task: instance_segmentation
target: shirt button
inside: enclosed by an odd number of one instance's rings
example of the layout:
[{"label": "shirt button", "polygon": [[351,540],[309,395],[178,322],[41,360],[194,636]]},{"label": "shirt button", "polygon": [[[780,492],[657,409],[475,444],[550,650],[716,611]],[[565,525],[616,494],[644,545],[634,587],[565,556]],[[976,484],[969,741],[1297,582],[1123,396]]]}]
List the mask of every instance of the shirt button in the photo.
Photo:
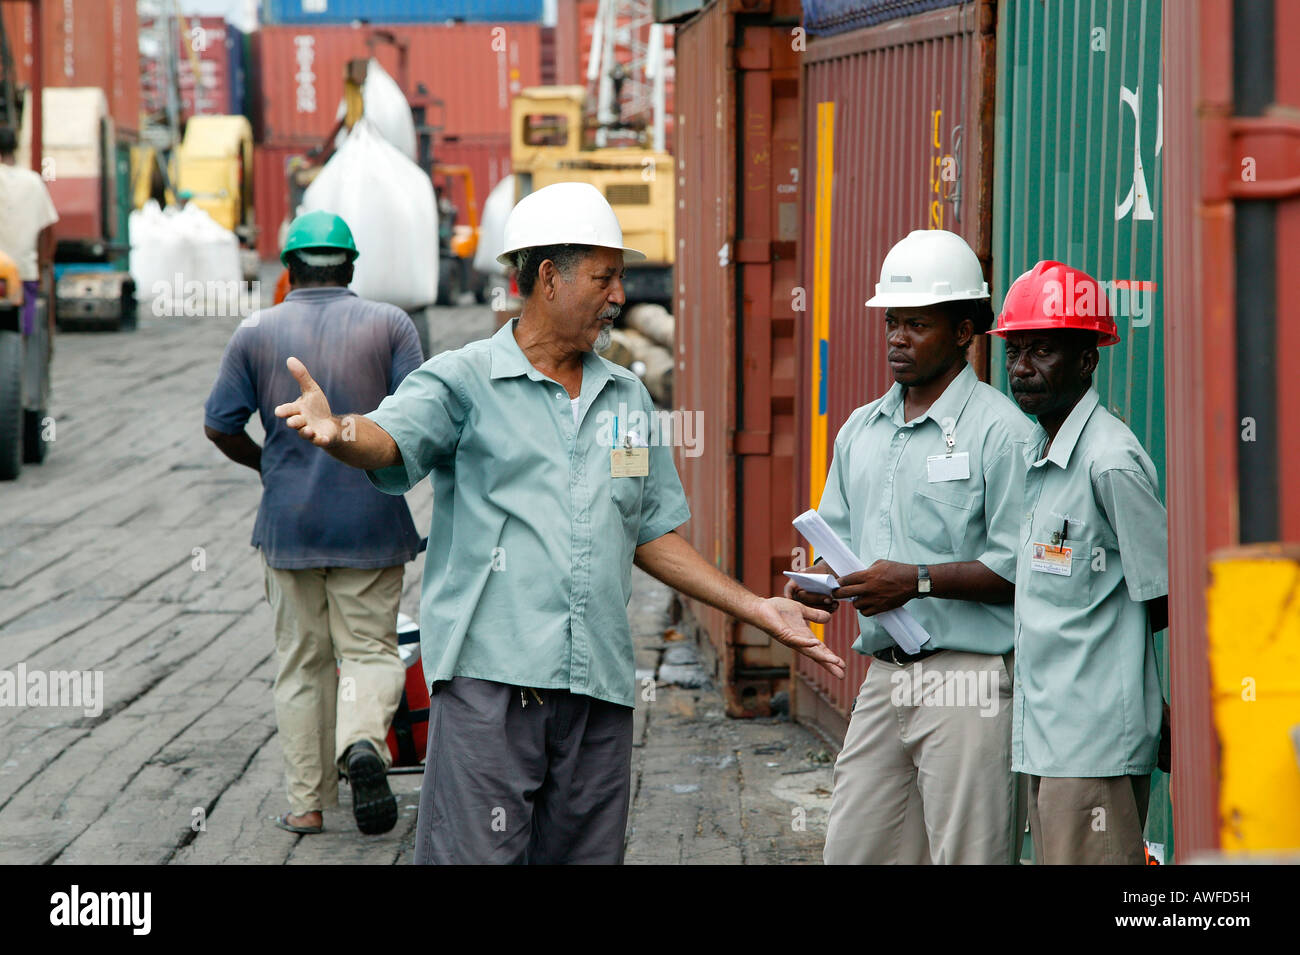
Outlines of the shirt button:
[{"label": "shirt button", "polygon": [[557,391],[555,395],[556,399],[561,399],[563,398],[563,394]]}]

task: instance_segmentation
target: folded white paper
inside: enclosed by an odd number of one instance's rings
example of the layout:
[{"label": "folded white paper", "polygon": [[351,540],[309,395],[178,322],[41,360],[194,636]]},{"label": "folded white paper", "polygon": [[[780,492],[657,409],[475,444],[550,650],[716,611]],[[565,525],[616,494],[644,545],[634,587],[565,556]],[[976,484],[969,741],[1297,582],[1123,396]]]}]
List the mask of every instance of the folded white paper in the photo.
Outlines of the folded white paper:
[{"label": "folded white paper", "polygon": [[[865,565],[828,526],[815,509],[811,509],[796,517],[792,525],[813,547],[818,556],[827,562],[837,578],[868,569]],[[900,648],[910,654],[917,653],[931,636],[908,610],[904,607],[876,614],[875,618]],[[807,577],[820,577],[828,575],[800,574]],[[831,589],[839,585],[837,580]],[[805,589],[812,589],[799,583]]]},{"label": "folded white paper", "polygon": [[813,593],[831,596],[833,591],[839,586],[837,578],[833,575],[786,571],[784,575],[793,580],[804,590]]}]

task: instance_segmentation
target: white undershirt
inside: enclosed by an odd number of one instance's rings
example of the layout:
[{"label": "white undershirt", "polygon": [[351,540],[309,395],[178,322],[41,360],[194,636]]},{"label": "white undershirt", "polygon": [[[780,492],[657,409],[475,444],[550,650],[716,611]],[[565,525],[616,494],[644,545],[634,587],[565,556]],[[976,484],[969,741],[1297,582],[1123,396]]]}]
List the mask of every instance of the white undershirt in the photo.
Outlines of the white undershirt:
[{"label": "white undershirt", "polygon": [[575,426],[578,425],[580,396],[570,399],[572,413]]}]

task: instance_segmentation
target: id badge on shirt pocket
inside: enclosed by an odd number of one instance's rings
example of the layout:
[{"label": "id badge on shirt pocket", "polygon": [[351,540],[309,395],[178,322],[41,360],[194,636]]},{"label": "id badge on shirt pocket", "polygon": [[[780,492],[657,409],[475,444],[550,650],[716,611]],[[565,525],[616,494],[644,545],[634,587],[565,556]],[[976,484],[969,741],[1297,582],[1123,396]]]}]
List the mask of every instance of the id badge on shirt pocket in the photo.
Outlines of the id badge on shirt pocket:
[{"label": "id badge on shirt pocket", "polygon": [[648,447],[625,447],[611,450],[611,478],[642,477],[648,476]]},{"label": "id badge on shirt pocket", "polygon": [[927,477],[929,483],[936,483],[968,479],[970,475],[969,462],[969,452],[957,452],[959,453],[933,455],[927,456]]},{"label": "id badge on shirt pocket", "polygon": [[1033,542],[1031,554],[1031,571],[1070,577],[1072,568],[1072,548],[1037,542]]}]

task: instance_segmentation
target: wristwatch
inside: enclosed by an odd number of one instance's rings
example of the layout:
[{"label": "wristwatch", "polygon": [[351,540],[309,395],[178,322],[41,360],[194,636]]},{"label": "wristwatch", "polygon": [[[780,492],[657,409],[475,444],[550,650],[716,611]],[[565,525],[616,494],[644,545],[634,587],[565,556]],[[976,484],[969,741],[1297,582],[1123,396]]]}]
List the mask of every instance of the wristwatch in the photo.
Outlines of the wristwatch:
[{"label": "wristwatch", "polygon": [[931,579],[927,565],[921,564],[917,566],[917,586],[918,594],[925,597],[931,593]]}]

